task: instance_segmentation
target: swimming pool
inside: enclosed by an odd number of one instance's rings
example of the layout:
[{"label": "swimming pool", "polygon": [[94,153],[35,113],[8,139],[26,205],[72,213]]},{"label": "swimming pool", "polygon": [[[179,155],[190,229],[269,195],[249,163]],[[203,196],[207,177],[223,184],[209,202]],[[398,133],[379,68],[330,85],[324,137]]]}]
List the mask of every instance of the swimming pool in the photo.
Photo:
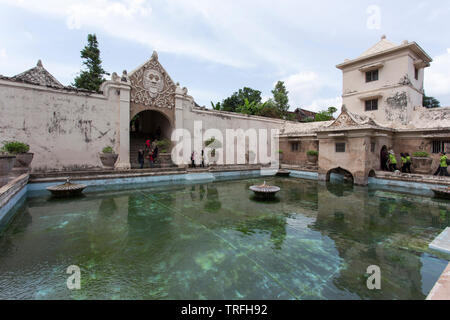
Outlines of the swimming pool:
[{"label": "swimming pool", "polygon": [[[106,190],[88,193],[82,198],[67,200],[53,200],[45,193],[30,193],[25,203],[18,208],[14,219],[0,235],[0,299],[424,299],[448,264],[447,258],[428,250],[428,245],[450,222],[450,202],[387,190],[357,187],[291,178],[252,178],[201,183],[157,184],[142,185],[129,190]],[[257,202],[248,187],[265,181],[282,187],[275,202]],[[368,290],[366,269],[372,265],[380,266],[381,273],[381,290]],[[81,269],[81,290],[67,289],[67,268],[73,264]]]}]

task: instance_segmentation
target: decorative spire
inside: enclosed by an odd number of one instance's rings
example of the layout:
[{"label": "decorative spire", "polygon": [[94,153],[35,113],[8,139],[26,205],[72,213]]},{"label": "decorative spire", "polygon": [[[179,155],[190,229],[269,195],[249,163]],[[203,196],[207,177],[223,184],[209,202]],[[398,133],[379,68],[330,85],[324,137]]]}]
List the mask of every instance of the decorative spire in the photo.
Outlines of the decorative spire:
[{"label": "decorative spire", "polygon": [[386,39],[386,35],[384,33],[381,37],[381,40],[385,40]]},{"label": "decorative spire", "polygon": [[41,59],[39,59],[37,63],[37,67],[39,67],[43,68],[43,65]]},{"label": "decorative spire", "polygon": [[158,55],[156,51],[157,50],[153,51],[152,57],[151,58],[155,60],[158,60]]}]

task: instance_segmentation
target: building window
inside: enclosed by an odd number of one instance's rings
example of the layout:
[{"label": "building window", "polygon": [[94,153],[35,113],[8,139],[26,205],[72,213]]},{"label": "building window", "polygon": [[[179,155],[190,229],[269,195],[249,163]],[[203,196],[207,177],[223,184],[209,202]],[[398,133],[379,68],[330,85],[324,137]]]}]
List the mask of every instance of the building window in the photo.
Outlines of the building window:
[{"label": "building window", "polygon": [[371,143],[371,152],[374,153],[375,152],[376,144],[375,143]]},{"label": "building window", "polygon": [[298,152],[299,150],[299,143],[297,142],[293,143],[291,143],[291,151],[294,152]]},{"label": "building window", "polygon": [[450,145],[450,141],[433,141],[432,146],[432,153],[434,154],[438,154],[442,152],[450,151],[447,146],[447,150],[445,149],[446,145],[448,146]]},{"label": "building window", "polygon": [[371,99],[373,100],[369,100],[365,101],[365,111],[373,111],[378,110],[378,99]]},{"label": "building window", "polygon": [[379,71],[377,70],[374,70],[366,72],[366,82],[370,82],[377,81],[379,78]]},{"label": "building window", "polygon": [[418,80],[419,80],[419,69],[417,68],[415,68],[415,79]]},{"label": "building window", "polygon": [[340,153],[344,153],[345,152],[346,144],[344,143],[337,143],[335,144],[336,150],[336,152]]}]

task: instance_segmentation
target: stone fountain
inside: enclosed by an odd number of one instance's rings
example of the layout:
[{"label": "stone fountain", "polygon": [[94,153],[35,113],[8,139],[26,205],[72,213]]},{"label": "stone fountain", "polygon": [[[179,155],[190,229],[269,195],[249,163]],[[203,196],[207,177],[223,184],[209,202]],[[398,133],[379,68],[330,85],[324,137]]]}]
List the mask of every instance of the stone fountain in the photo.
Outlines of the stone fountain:
[{"label": "stone fountain", "polygon": [[53,196],[58,197],[68,197],[79,196],[86,187],[86,185],[78,184],[71,183],[69,178],[68,178],[65,183],[60,185],[47,187],[47,190],[51,192]]},{"label": "stone fountain", "polygon": [[278,192],[282,189],[278,188],[280,187],[267,185],[265,181],[264,180],[264,184],[257,186],[252,186],[251,185],[250,190],[254,192],[256,197],[260,199],[265,199],[265,200],[274,198],[277,192]]}]

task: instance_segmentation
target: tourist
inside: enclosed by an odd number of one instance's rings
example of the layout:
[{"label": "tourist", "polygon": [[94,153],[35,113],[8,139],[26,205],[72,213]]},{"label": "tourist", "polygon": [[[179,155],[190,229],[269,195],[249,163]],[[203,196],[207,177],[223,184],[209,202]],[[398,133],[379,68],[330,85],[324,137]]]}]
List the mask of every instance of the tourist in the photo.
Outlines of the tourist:
[{"label": "tourist", "polygon": [[191,157],[191,164],[192,168],[196,168],[195,161],[195,152],[192,152]]},{"label": "tourist", "polygon": [[149,139],[147,139],[146,144],[147,150],[151,149],[151,140]]},{"label": "tourist", "polygon": [[138,161],[140,165],[140,169],[143,169],[144,165],[144,151],[141,149],[139,149],[138,154]]},{"label": "tourist", "polygon": [[400,153],[402,164],[402,165],[401,169],[402,173],[406,173],[407,164],[406,164],[407,162],[406,157],[404,153]]},{"label": "tourist", "polygon": [[439,176],[450,176],[450,175],[447,170],[448,166],[448,158],[445,152],[443,152],[441,153],[440,164],[440,171]]},{"label": "tourist", "polygon": [[412,163],[411,156],[410,157],[409,153],[405,153],[406,161],[406,172],[408,173],[412,173],[411,171],[411,167]]},{"label": "tourist", "polygon": [[151,149],[148,154],[147,159],[148,159],[150,163],[150,167],[154,168],[153,167],[153,161],[154,163],[153,153]]},{"label": "tourist", "polygon": [[395,155],[393,151],[391,149],[389,152],[389,169],[392,173],[393,172],[397,171],[397,160]]},{"label": "tourist", "polygon": [[156,160],[157,159],[159,150],[157,144],[153,150],[153,158],[155,162]]}]

